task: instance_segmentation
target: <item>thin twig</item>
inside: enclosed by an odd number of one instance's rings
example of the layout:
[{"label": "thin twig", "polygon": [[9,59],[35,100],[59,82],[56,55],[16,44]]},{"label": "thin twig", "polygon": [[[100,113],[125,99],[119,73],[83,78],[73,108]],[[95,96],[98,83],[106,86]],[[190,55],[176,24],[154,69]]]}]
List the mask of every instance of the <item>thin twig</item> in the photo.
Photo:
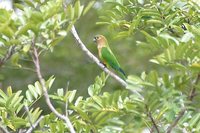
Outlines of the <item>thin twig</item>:
[{"label": "thin twig", "polygon": [[1,68],[4,63],[5,65],[5,62],[11,58],[11,57],[15,52],[15,46],[11,46],[8,50],[5,56],[3,57],[5,58],[0,59],[0,66]]},{"label": "thin twig", "polygon": [[147,111],[147,115],[150,119],[153,125],[153,127],[151,131],[151,133],[153,132],[153,129],[155,128],[157,132],[157,133],[161,133],[160,132],[156,123],[147,105],[145,105],[146,111]]},{"label": "thin twig", "polygon": [[182,108],[178,115],[171,125],[168,127],[167,132],[167,133],[171,133],[172,129],[177,125],[179,120],[181,119],[184,114],[186,110],[186,108]]},{"label": "thin twig", "polygon": [[[65,115],[68,116],[68,99],[66,99],[65,106]],[[69,84],[69,80],[67,83],[66,92],[64,93],[68,92]]]},{"label": "thin twig", "polygon": [[28,133],[32,133],[32,130],[37,127],[37,126],[39,123],[44,117],[45,116],[41,116],[36,122],[32,124],[32,126],[25,132]]},{"label": "thin twig", "polygon": [[2,132],[5,133],[10,133],[7,129],[5,125],[4,127],[2,123],[0,123],[0,133]]},{"label": "thin twig", "polygon": [[24,107],[27,113],[28,119],[30,124],[33,129],[34,127],[33,126],[32,119],[31,118],[29,109],[27,105],[24,106]]},{"label": "thin twig", "polygon": [[[196,89],[194,86],[191,91],[189,96],[189,100],[191,100],[192,101],[195,95]],[[198,74],[197,78],[194,84],[197,85],[200,79],[200,74]]]},{"label": "thin twig", "polygon": [[112,77],[118,81],[119,83],[125,87],[127,87],[127,83],[122,79],[114,73],[112,72],[103,65],[98,59],[99,58],[97,58],[87,49],[85,45],[81,40],[78,34],[77,33],[77,32],[74,26],[72,26],[71,32],[73,35],[78,44],[83,51],[97,64],[101,69],[107,73]]},{"label": "thin twig", "polygon": [[2,68],[8,69],[12,69],[15,70],[13,69],[20,70],[26,70],[31,72],[35,72],[35,70],[31,68],[25,67],[21,66],[23,67],[11,66],[2,66]]},{"label": "thin twig", "polygon": [[[34,45],[33,46],[33,54],[32,56],[36,71],[37,75],[38,78],[43,90],[45,99],[48,106],[53,113],[59,118],[65,121],[71,133],[75,133],[75,130],[73,126],[68,117],[69,116],[65,116],[61,114],[55,109],[50,100],[47,90],[44,79],[43,79],[40,68],[39,55],[36,48],[35,49],[35,45]],[[33,41],[33,45],[34,43]]]},{"label": "thin twig", "polygon": [[[182,108],[178,115],[174,121],[167,129],[167,133],[171,133],[172,129],[177,125],[179,121],[183,116],[185,114],[186,108]],[[188,97],[188,98],[191,102],[194,98],[196,92],[196,88],[195,85],[197,85],[199,83],[200,79],[200,75],[199,73],[194,84],[192,88]]]}]

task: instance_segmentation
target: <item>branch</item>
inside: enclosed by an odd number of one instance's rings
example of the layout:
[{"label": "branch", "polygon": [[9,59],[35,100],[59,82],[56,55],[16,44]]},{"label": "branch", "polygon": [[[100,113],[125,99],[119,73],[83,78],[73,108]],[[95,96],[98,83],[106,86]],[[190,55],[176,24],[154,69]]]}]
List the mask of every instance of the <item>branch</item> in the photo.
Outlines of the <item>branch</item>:
[{"label": "branch", "polygon": [[[191,100],[192,101],[195,95],[196,89],[194,86],[191,91],[189,96],[189,100]],[[197,78],[194,84],[197,85],[200,79],[200,74],[198,74]]]},{"label": "branch", "polygon": [[39,123],[44,117],[45,116],[41,116],[36,122],[32,124],[30,128],[25,132],[28,133],[32,133],[32,130],[37,127],[37,126]]},{"label": "branch", "polygon": [[122,85],[125,87],[127,86],[127,83],[122,79],[114,73],[112,72],[103,65],[91,52],[87,49],[85,45],[81,40],[78,34],[77,33],[77,32],[74,26],[72,26],[71,33],[72,33],[80,48],[94,61],[101,69],[107,73],[116,80]]},{"label": "branch", "polygon": [[5,125],[4,127],[2,123],[0,123],[0,124],[0,133],[10,133],[7,129]]},{"label": "branch", "polygon": [[27,113],[28,119],[30,124],[32,128],[34,128],[30,114],[30,113],[29,109],[27,105],[24,106],[24,107]]},{"label": "branch", "polygon": [[[149,110],[147,105],[145,105],[145,107],[147,111],[147,115],[150,119],[152,123],[154,128],[156,129],[157,133],[161,133],[160,132],[156,123],[153,117],[152,116],[151,112],[149,111],[151,110]],[[153,128],[152,127],[151,133],[153,132]]]},{"label": "branch", "polygon": [[[167,129],[167,133],[171,133],[172,129],[177,125],[179,121],[183,116],[185,114],[186,108],[182,108],[178,115],[174,121]],[[195,82],[193,87],[192,88],[188,97],[188,98],[191,102],[193,100],[195,95],[196,89],[195,85],[197,85],[199,83],[200,79],[200,74],[198,74],[198,75]]]},{"label": "branch", "polygon": [[[65,103],[65,115],[68,116],[68,102],[70,101],[66,100]],[[67,82],[66,93],[68,91],[69,85],[69,81]]]},{"label": "branch", "polygon": [[0,59],[0,67],[2,67],[2,66],[5,62],[11,58],[11,57],[15,52],[15,46],[11,46],[4,57],[5,58]]},{"label": "branch", "polygon": [[34,43],[36,42],[33,42],[33,54],[32,56],[36,71],[37,75],[38,78],[43,90],[45,99],[48,106],[53,113],[59,118],[65,121],[71,133],[75,133],[75,131],[73,126],[68,117],[61,114],[55,109],[50,100],[47,90],[44,79],[43,79],[40,68],[39,55],[36,48],[35,49]]},{"label": "branch", "polygon": [[181,119],[184,114],[186,110],[186,108],[182,108],[178,115],[174,121],[167,129],[167,133],[171,133],[172,129],[177,125],[179,120]]}]

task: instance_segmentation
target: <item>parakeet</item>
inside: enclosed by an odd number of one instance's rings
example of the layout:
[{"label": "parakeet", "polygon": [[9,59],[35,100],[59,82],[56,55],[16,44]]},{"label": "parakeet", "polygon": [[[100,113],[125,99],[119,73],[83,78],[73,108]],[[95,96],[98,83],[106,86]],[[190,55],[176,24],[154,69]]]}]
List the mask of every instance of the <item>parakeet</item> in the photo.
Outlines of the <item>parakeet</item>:
[{"label": "parakeet", "polygon": [[94,41],[97,45],[98,53],[99,57],[102,62],[106,67],[110,67],[114,69],[119,75],[120,73],[120,75],[125,81],[126,77],[125,72],[121,69],[120,65],[117,60],[110,48],[108,44],[107,39],[102,35],[97,35],[94,37]]}]

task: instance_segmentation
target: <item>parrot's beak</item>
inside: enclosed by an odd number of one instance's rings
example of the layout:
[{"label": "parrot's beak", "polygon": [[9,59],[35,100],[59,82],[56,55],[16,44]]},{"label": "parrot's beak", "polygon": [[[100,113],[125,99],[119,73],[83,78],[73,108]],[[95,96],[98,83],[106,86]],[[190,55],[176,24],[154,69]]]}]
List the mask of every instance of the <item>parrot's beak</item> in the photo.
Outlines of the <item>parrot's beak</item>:
[{"label": "parrot's beak", "polygon": [[96,41],[96,37],[94,37],[93,39],[93,43],[94,41],[96,44],[97,39]]}]

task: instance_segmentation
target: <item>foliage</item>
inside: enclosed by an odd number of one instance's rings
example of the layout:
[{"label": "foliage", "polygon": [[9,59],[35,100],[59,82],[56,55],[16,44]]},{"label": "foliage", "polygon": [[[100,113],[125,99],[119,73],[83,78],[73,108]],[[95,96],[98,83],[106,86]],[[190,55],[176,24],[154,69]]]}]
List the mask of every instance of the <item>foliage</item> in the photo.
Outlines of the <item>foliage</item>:
[{"label": "foliage", "polygon": [[[200,48],[199,44],[200,40],[200,16],[199,14],[200,6],[193,1],[181,0],[161,0],[163,1],[151,0],[146,1],[140,0],[105,0],[101,9],[98,25],[106,25],[109,30],[119,39],[128,39],[131,41],[136,38],[137,47],[152,53],[149,61],[157,66],[155,70],[145,71],[137,75],[129,75],[127,81],[128,85],[126,88],[110,92],[103,91],[108,81],[108,77],[104,72],[97,76],[93,84],[88,87],[88,96],[85,97],[77,95],[77,90],[72,90],[60,88],[54,88],[58,91],[49,95],[55,106],[59,112],[68,116],[74,127],[77,132],[100,132],[104,133],[111,132],[141,132],[147,129],[151,131],[157,130],[155,125],[160,132],[165,132],[175,121],[175,126],[171,131],[178,132],[200,132],[199,96],[195,96],[199,94],[200,66]],[[22,3],[15,3],[14,7],[21,11],[17,12],[0,9],[0,56],[2,64],[11,58],[12,63],[22,69],[24,65],[19,63],[21,58],[31,59],[33,52],[34,43],[41,55],[50,52],[55,52],[54,49],[68,34],[71,28],[80,18],[88,13],[95,3],[95,1],[91,1],[84,5],[79,0],[68,4],[61,0],[52,1],[41,0],[29,1],[26,0]],[[6,92],[0,89],[0,110],[1,128],[5,129],[11,132],[18,132],[30,128],[42,115],[44,117],[34,131],[39,133],[42,132],[70,132],[65,122],[56,117],[54,113],[50,113],[43,111],[40,106],[35,105],[43,96],[42,86],[38,80],[33,84],[29,84],[26,91],[19,90],[14,93],[12,87],[8,86]],[[52,76],[44,83],[48,89],[53,88],[54,76]],[[178,121],[175,120],[180,117]]]},{"label": "foliage", "polygon": [[[155,1],[151,1],[142,3],[130,1],[119,2],[110,0],[111,1],[107,1],[113,8],[104,12],[109,15],[100,17],[102,21],[96,24],[105,24],[112,28],[115,27],[115,29],[119,31],[116,36],[122,38],[132,36],[138,33],[144,36],[147,41],[137,41],[138,46],[156,53],[156,55],[149,61],[157,64],[165,70],[162,72],[154,70],[150,72],[143,72],[140,77],[136,76],[129,76],[128,82],[133,85],[128,86],[128,89],[134,90],[136,89],[141,91],[145,97],[144,103],[148,105],[149,109],[153,112],[153,118],[159,123],[163,125],[161,129],[167,129],[168,123],[172,123],[183,108],[187,108],[191,114],[188,120],[188,112],[182,117],[175,131],[180,131],[187,130],[188,132],[199,131],[199,118],[197,118],[199,111],[195,101],[191,101],[191,89],[197,88],[195,94],[199,92],[198,76],[199,74],[199,61],[200,57],[199,52],[200,18],[199,13],[199,7],[195,2],[189,1],[163,1],[159,2]],[[197,97],[195,100],[199,100]]]}]

